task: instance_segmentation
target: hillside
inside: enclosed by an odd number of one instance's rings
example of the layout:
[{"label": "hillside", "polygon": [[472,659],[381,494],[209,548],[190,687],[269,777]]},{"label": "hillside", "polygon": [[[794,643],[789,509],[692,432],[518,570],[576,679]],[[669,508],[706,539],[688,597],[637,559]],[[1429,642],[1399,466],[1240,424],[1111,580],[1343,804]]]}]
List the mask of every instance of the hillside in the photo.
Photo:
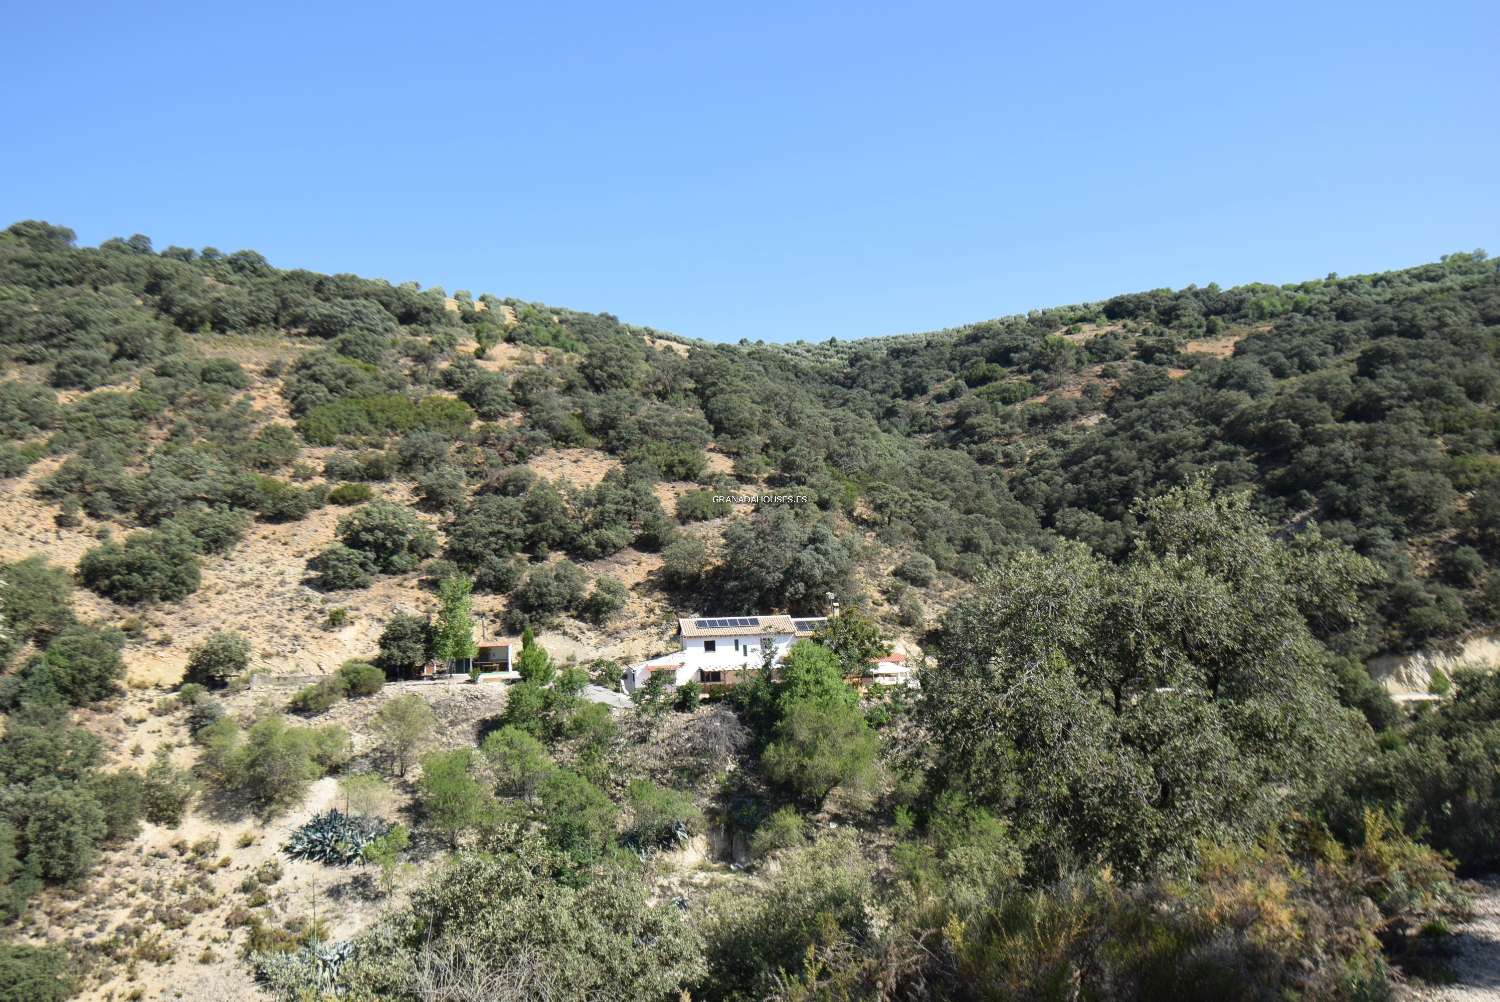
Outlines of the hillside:
[{"label": "hillside", "polygon": [[[37,998],[376,998],[1033,998],[1070,979],[1103,998],[1198,997],[1257,972],[1246,997],[1378,998],[1394,982],[1443,972],[1442,930],[1463,919],[1462,876],[1494,870],[1500,683],[1442,655],[1492,651],[1500,600],[1500,268],[1478,251],[1402,271],[1281,286],[1158,290],[946,330],[849,342],[719,345],[521,300],[276,268],[255,252],[155,248],[141,235],[80,248],[66,228],[26,221],[0,233],[0,662],[0,921],[0,971],[25,972]],[[845,612],[780,674],[705,703],[658,691],[615,713],[584,697],[584,683],[617,686],[620,666],[672,650],[677,616],[827,612],[829,592]],[[414,683],[458,607],[478,638],[536,638],[516,686]],[[291,832],[334,805],[396,827],[409,841],[348,870],[285,856]],[[889,648],[921,663],[922,691],[856,695],[842,680]],[[476,938],[532,951],[458,955]],[[397,767],[395,713],[415,715]],[[1364,664],[1414,705],[1397,707]]]}]

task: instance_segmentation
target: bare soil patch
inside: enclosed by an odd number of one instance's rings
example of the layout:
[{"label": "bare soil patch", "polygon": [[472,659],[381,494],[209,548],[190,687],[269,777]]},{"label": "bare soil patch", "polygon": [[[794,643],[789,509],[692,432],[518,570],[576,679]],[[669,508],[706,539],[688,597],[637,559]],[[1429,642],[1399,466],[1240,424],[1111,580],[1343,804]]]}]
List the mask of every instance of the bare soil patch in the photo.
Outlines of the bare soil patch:
[{"label": "bare soil patch", "polygon": [[621,468],[619,461],[598,450],[574,448],[550,450],[528,460],[526,466],[539,476],[559,481],[578,487],[591,487],[600,483],[611,470]]}]

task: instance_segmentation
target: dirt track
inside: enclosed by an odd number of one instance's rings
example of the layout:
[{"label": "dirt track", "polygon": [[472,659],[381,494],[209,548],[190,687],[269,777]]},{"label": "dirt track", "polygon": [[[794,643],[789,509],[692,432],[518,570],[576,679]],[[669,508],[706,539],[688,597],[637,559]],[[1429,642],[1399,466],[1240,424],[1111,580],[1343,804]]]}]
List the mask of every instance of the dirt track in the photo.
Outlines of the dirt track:
[{"label": "dirt track", "polygon": [[1415,1002],[1500,1002],[1500,879],[1493,878],[1479,885],[1481,889],[1474,900],[1475,913],[1472,920],[1456,931],[1454,938],[1455,953],[1450,964],[1456,980],[1450,985],[1410,987],[1401,997]]}]

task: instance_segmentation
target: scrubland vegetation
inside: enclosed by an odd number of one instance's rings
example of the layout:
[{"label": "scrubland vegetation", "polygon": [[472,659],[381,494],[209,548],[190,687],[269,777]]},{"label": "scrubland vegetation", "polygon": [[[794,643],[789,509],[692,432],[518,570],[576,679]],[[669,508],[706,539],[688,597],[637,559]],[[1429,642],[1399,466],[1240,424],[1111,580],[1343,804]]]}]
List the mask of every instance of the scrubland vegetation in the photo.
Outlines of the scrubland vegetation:
[{"label": "scrubland vegetation", "polygon": [[[704,345],[536,304],[274,268],[256,253],[154,248],[144,236],[79,249],[64,228],[28,221],[0,234],[0,473],[91,543],[72,565],[35,554],[0,566],[0,1000],[65,998],[176,960],[173,936],[216,905],[201,881],[257,849],[199,964],[234,963],[271,998],[302,999],[1384,999],[1402,978],[1443,977],[1447,935],[1466,914],[1462,880],[1500,866],[1500,679],[1479,665],[1434,678],[1432,697],[1398,705],[1362,666],[1371,655],[1454,643],[1500,619],[1500,272],[1479,252],[1400,272],[1279,286],[1151,292],[929,334],[820,345]],[[326,517],[328,529],[296,574],[328,603],[323,630],[345,627],[348,598],[396,579],[420,583],[433,615],[396,607],[311,683],[256,689],[253,638],[219,628],[186,649],[171,693],[127,689],[145,618],[191,599],[258,527]],[[647,685],[619,712],[587,696],[590,682],[616,687],[621,665],[552,656],[546,630],[638,628],[645,593],[684,613],[822,612],[831,591],[845,610],[784,662],[723,693]],[[197,822],[224,832],[180,846],[196,872],[150,921],[66,930],[32,921],[41,906],[86,894],[147,830]],[[498,626],[524,636],[514,685],[410,686],[426,664],[474,657],[474,602],[504,610]],[[335,937],[324,914],[287,914],[282,866],[355,870],[369,919]],[[846,682],[900,639],[917,650],[921,688],[859,693]],[[181,737],[150,750],[106,747],[101,719],[145,706]],[[287,352],[264,364],[222,357],[216,338],[264,337]],[[537,463],[566,449],[598,458],[587,482],[538,474]],[[713,500],[745,491],[809,497],[809,504],[749,507]],[[256,832],[295,823],[284,844],[260,846]]]}]

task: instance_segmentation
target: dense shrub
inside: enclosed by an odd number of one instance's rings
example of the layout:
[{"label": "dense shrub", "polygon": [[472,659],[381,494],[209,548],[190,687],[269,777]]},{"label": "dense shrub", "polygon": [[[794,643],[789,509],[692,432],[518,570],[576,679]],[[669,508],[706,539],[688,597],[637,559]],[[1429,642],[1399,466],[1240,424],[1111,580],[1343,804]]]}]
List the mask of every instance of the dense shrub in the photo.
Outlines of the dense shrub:
[{"label": "dense shrub", "polygon": [[780,850],[799,847],[806,843],[804,820],[799,812],[791,806],[784,806],[776,810],[757,825],[751,840],[751,850],[755,856],[762,857]]},{"label": "dense shrub", "polygon": [[272,522],[300,521],[322,504],[325,499],[322,487],[298,488],[274,477],[256,477],[253,502],[256,509],[263,518]]},{"label": "dense shrub", "polygon": [[39,686],[56,694],[73,706],[82,706],[115,694],[117,682],[124,676],[124,664],[120,653],[124,645],[124,635],[116,629],[101,629],[75,624],[66,627],[53,638],[42,653],[31,659],[23,669],[27,686]]},{"label": "dense shrub", "polygon": [[337,533],[344,546],[369,556],[376,570],[386,573],[398,573],[413,570],[421,560],[435,552],[435,535],[411,510],[393,502],[376,500],[339,519]]},{"label": "dense shrub", "polygon": [[94,774],[86,785],[88,791],[103,813],[105,824],[105,841],[118,842],[133,838],[141,832],[140,820],[143,814],[145,789],[142,776],[130,768],[111,772]]},{"label": "dense shrub", "polygon": [[930,584],[937,572],[936,564],[928,555],[918,553],[905,558],[895,567],[893,572],[895,576],[911,584],[924,587]]},{"label": "dense shrub", "polygon": [[347,661],[339,668],[339,676],[343,679],[347,693],[350,697],[365,697],[379,692],[385,681],[385,673],[373,664],[359,661]]},{"label": "dense shrub", "polygon": [[533,735],[515,726],[504,726],[486,736],[481,749],[496,783],[498,792],[509,795],[530,797],[534,795],[540,783],[556,768],[544,745]]},{"label": "dense shrub", "polygon": [[397,433],[426,430],[452,436],[465,432],[476,417],[467,403],[449,397],[431,396],[416,399],[400,394],[382,394],[377,396],[347,398],[313,407],[298,420],[298,429],[307,441],[316,445],[333,445],[346,437],[383,437]]},{"label": "dense shrub", "polygon": [[152,601],[177,601],[196,591],[201,579],[197,554],[181,535],[153,531],[130,534],[123,543],[107,543],[86,552],[79,561],[78,570],[79,580],[87,587],[103,596],[125,604],[135,604]]},{"label": "dense shrub", "polygon": [[226,507],[200,507],[186,511],[174,517],[169,526],[186,534],[192,541],[196,550],[200,553],[214,555],[226,553],[242,540],[248,528],[250,519],[246,513]]},{"label": "dense shrub", "polygon": [[654,848],[678,847],[702,829],[704,818],[689,794],[661,787],[647,780],[635,780],[629,785],[628,798],[632,816],[630,835],[638,846]]},{"label": "dense shrub", "polygon": [[246,638],[236,632],[218,631],[190,654],[184,678],[185,682],[213,688],[225,687],[232,679],[248,670],[251,656],[251,646]]},{"label": "dense shrub", "polygon": [[716,501],[715,497],[721,493],[714,490],[701,490],[687,493],[678,498],[676,506],[676,517],[683,523],[708,520],[726,516],[732,513],[733,508],[728,502]]},{"label": "dense shrub", "polygon": [[1421,832],[1435,848],[1451,853],[1465,873],[1489,872],[1500,866],[1500,849],[1491,835],[1500,821],[1500,677],[1489,671],[1462,669],[1454,672],[1450,693],[1435,709],[1418,717],[1408,731],[1385,743],[1382,752],[1361,764],[1343,797],[1334,800],[1329,809],[1335,827],[1348,841],[1363,838],[1367,812],[1372,808],[1400,821],[1408,832]]},{"label": "dense shrub", "polygon": [[411,980],[404,972],[426,968],[424,979],[440,998],[460,991],[464,983],[546,985],[560,998],[623,1002],[677,997],[684,985],[694,982],[702,968],[701,946],[679,909],[652,904],[642,883],[620,869],[605,868],[585,879],[567,879],[573,861],[530,836],[499,853],[468,855],[426,878],[404,911],[368,934],[358,953],[358,969],[350,974],[355,988],[373,997],[399,997]]},{"label": "dense shrub", "polygon": [[308,562],[308,568],[313,574],[313,586],[325,591],[331,591],[366,588],[372,584],[376,565],[374,559],[364,552],[336,543],[323,551]]},{"label": "dense shrub", "polygon": [[411,614],[397,612],[384,626],[378,642],[379,650],[375,663],[392,679],[402,679],[418,671],[431,659],[433,652],[433,639],[431,627],[425,618]]},{"label": "dense shrub", "polygon": [[0,942],[0,1002],[62,1002],[74,995],[75,979],[66,952],[57,947],[38,947],[16,943]]},{"label": "dense shrub", "polygon": [[71,603],[72,582],[66,570],[52,566],[41,556],[35,556],[0,567],[0,620],[12,637],[43,643],[73,622]]},{"label": "dense shrub", "polygon": [[349,680],[341,673],[326,677],[297,691],[289,700],[289,708],[295,712],[306,715],[314,715],[325,712],[345,697],[348,692]]},{"label": "dense shrub", "polygon": [[512,595],[513,608],[526,616],[534,617],[540,622],[546,622],[561,613],[579,608],[588,585],[587,575],[576,565],[567,560],[553,565],[545,565],[534,568]]},{"label": "dense shrub", "polygon": [[489,790],[477,780],[472,771],[475,757],[471,749],[461,748],[448,751],[430,753],[421,759],[422,773],[417,785],[419,806],[429,825],[448,835],[452,847],[457,848],[462,835],[483,825],[492,814],[492,798]]},{"label": "dense shrub", "polygon": [[846,592],[854,560],[854,547],[822,522],[805,523],[784,506],[769,513],[732,521],[724,532],[725,555],[720,571],[720,588],[734,605],[744,608],[789,608],[801,612],[822,611],[826,592]]},{"label": "dense shrub", "polygon": [[473,575],[474,585],[477,591],[495,594],[505,594],[512,590],[520,580],[524,572],[525,563],[520,560],[495,556],[484,559],[475,569]]},{"label": "dense shrub", "polygon": [[204,767],[215,783],[228,793],[240,797],[263,814],[271,815],[301,800],[310,782],[347,760],[349,740],[342,728],[331,726],[321,728],[292,726],[281,716],[264,717],[243,733],[226,717],[206,731]]},{"label": "dense shrub", "polygon": [[602,625],[623,609],[628,599],[628,589],[616,579],[608,577],[601,577],[595,580],[594,588],[583,601],[580,611],[584,617],[597,624]]},{"label": "dense shrub", "polygon": [[669,588],[684,589],[692,587],[699,582],[708,565],[708,552],[706,546],[698,539],[684,536],[668,545],[663,554],[663,581]]},{"label": "dense shrub", "polygon": [[541,781],[537,791],[540,815],[545,828],[545,837],[550,845],[580,861],[595,859],[613,838],[617,809],[604,793],[582,776],[569,770],[557,770]]},{"label": "dense shrub", "polygon": [[466,479],[461,471],[450,466],[438,466],[422,474],[417,483],[417,493],[423,508],[429,511],[449,511],[458,509],[466,499],[467,493]]},{"label": "dense shrub", "polygon": [[364,483],[345,483],[333,488],[328,495],[328,500],[333,504],[344,506],[360,504],[369,501],[373,496],[373,492],[369,485]]},{"label": "dense shrub", "polygon": [[389,479],[394,471],[394,466],[386,452],[377,451],[357,452],[338,451],[324,462],[324,476],[330,480],[365,481],[383,481]]},{"label": "dense shrub", "polygon": [[144,774],[142,782],[142,808],[144,817],[152,823],[174,827],[180,823],[188,805],[196,792],[196,785],[190,773],[172,763],[169,751],[165,747],[159,748],[153,761]]}]

